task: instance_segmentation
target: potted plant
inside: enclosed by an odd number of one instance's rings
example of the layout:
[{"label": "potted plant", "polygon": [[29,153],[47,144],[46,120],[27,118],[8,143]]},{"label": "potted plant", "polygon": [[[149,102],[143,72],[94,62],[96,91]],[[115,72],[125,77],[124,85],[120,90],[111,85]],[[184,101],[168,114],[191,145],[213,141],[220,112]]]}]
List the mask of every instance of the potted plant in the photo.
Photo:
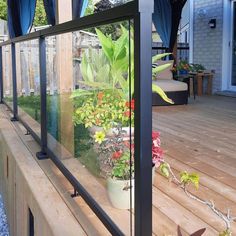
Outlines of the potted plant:
[{"label": "potted plant", "polygon": [[203,65],[199,64],[191,64],[191,72],[193,72],[202,73],[205,69],[205,67]]},{"label": "potted plant", "polygon": [[[108,196],[113,206],[120,209],[128,209],[133,207],[134,199],[133,201],[134,191],[134,146],[132,136],[128,139],[124,138],[122,129],[121,125],[117,127],[118,132],[113,136],[107,137],[104,133],[100,132],[96,132],[94,136],[95,145],[99,154],[98,156],[100,164],[101,174],[107,181],[107,190]],[[163,160],[163,152],[159,145],[161,145],[160,138],[160,133],[153,131],[152,134],[152,152],[153,174],[153,178],[155,173],[155,168],[159,168]]]},{"label": "potted plant", "polygon": [[191,69],[191,68],[190,64],[186,61],[182,60],[184,61],[180,61],[178,65],[176,67],[177,73],[180,75],[188,74],[188,73]]}]

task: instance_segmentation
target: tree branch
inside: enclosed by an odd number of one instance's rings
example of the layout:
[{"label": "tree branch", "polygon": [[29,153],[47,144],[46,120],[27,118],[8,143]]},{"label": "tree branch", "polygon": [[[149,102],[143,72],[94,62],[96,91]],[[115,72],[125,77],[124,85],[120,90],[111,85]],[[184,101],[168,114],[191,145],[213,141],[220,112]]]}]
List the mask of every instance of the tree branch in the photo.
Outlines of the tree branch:
[{"label": "tree branch", "polygon": [[175,182],[185,193],[188,197],[205,205],[209,207],[212,211],[214,213],[222,220],[223,220],[226,226],[226,231],[228,231],[230,236],[231,234],[232,236],[231,227],[231,223],[236,220],[236,217],[231,216],[230,209],[228,209],[227,214],[225,214],[221,211],[215,207],[215,205],[213,201],[207,201],[202,199],[188,191],[187,187],[188,185],[189,184],[184,184],[177,178],[169,164],[168,162],[162,161],[162,164],[165,164],[167,167],[172,178],[173,182]]}]

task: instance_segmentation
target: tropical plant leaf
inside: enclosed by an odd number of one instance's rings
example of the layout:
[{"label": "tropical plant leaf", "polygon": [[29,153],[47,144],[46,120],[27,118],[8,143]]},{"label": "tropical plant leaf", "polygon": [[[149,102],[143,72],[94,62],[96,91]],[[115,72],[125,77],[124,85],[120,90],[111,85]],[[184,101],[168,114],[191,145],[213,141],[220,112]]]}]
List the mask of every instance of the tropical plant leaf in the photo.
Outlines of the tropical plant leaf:
[{"label": "tropical plant leaf", "polygon": [[109,84],[98,82],[83,81],[78,81],[78,83],[91,87],[101,89],[111,89],[111,86]]},{"label": "tropical plant leaf", "polygon": [[109,82],[109,78],[110,66],[107,64],[105,65],[99,69],[99,70],[96,76],[96,82],[102,82],[107,83]]},{"label": "tropical plant leaf", "polygon": [[103,50],[105,54],[111,63],[113,61],[114,49],[114,44],[111,38],[105,36],[100,30],[96,28],[96,33],[102,46]]},{"label": "tropical plant leaf", "polygon": [[128,43],[128,36],[127,32],[125,33],[123,33],[121,37],[117,40],[115,44],[114,55],[114,60],[118,60],[123,58],[126,57],[126,49],[125,47]]},{"label": "tropical plant leaf", "polygon": [[163,58],[172,54],[173,53],[164,53],[162,54],[158,54],[152,57],[152,63],[154,63],[159,60]]},{"label": "tropical plant leaf", "polygon": [[114,61],[114,62],[111,66],[113,67],[110,69],[118,71],[123,71],[121,72],[127,71],[129,61],[128,61],[126,57],[123,58],[119,60]]},{"label": "tropical plant leaf", "polygon": [[152,69],[152,73],[155,74],[159,73],[165,70],[171,66],[172,64],[171,63],[167,63],[167,64],[160,65]]},{"label": "tropical plant leaf", "polygon": [[87,74],[87,79],[89,82],[93,82],[94,80],[94,76],[92,67],[88,62],[87,67],[87,72],[86,70]]},{"label": "tropical plant leaf", "polygon": [[87,66],[88,62],[87,61],[87,57],[85,53],[82,58],[81,64],[80,67],[82,76],[84,80],[88,81],[87,74]]},{"label": "tropical plant leaf", "polygon": [[74,98],[84,96],[89,96],[93,94],[93,91],[85,90],[81,89],[77,89],[75,90],[74,90],[70,97],[70,98]]},{"label": "tropical plant leaf", "polygon": [[162,99],[168,103],[173,104],[175,103],[169,98],[167,96],[163,90],[158,86],[154,84],[152,84],[152,91],[160,95]]}]

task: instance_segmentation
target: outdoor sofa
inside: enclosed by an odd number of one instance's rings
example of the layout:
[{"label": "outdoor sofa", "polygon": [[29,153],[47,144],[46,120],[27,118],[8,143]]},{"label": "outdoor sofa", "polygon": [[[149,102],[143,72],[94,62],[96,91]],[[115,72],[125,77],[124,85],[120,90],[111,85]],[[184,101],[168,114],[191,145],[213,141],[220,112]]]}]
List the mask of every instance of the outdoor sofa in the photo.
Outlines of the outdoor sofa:
[{"label": "outdoor sofa", "polygon": [[[162,72],[161,72],[156,76],[156,80],[152,82],[157,85],[165,92],[168,97],[174,101],[174,105],[180,105],[187,104],[188,102],[188,87],[187,83],[181,82],[173,79],[173,75],[172,70],[171,70],[173,66],[171,66],[170,69],[167,69]],[[166,102],[161,98],[159,94],[153,92],[152,97],[152,102],[153,106],[158,106],[173,105]],[[156,66],[164,64],[169,63],[173,65],[173,61],[159,61]]]}]

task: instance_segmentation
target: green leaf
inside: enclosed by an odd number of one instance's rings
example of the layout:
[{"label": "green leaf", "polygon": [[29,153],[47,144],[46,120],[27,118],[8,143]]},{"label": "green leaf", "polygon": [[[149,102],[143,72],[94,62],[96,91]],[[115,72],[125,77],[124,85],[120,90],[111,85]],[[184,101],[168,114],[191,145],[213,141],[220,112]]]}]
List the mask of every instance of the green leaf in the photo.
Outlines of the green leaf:
[{"label": "green leaf", "polygon": [[160,170],[162,175],[168,178],[169,178],[169,174],[170,176],[168,165],[165,163],[164,163],[160,165]]},{"label": "green leaf", "polygon": [[159,73],[165,70],[171,66],[173,64],[169,63],[166,63],[168,64],[161,65],[156,67],[152,69],[152,73],[154,74]]},{"label": "green leaf", "polygon": [[110,66],[107,64],[105,65],[99,69],[99,70],[96,76],[96,81],[99,82],[109,82],[109,78]]},{"label": "green leaf", "polygon": [[110,69],[114,70],[118,70],[116,71],[121,70],[123,72],[127,71],[127,70],[129,63],[129,59],[128,61],[126,57],[125,57],[119,60],[114,61],[111,66],[112,68]]},{"label": "green leaf", "polygon": [[88,81],[87,74],[87,66],[88,62],[87,61],[87,57],[85,53],[83,54],[85,55],[83,55],[80,67],[82,76],[85,81]]},{"label": "green leaf", "polygon": [[100,42],[102,46],[103,50],[105,54],[111,63],[113,61],[114,49],[114,44],[111,38],[105,36],[100,30],[96,28],[97,29],[95,29]]},{"label": "green leaf", "polygon": [[154,63],[159,60],[163,58],[172,54],[173,53],[164,53],[162,54],[158,54],[152,57],[152,63]]},{"label": "green leaf", "polygon": [[93,92],[88,90],[78,89],[76,90],[74,90],[70,97],[70,98],[74,98],[84,96],[89,96],[93,94]]},{"label": "green leaf", "polygon": [[169,98],[167,96],[163,90],[158,86],[154,84],[152,84],[152,91],[160,95],[162,99],[168,103],[173,104],[175,103]]},{"label": "green leaf", "polygon": [[126,46],[128,43],[128,35],[127,33],[123,33],[121,37],[118,39],[114,45],[115,45],[114,52],[114,60],[118,60],[123,58],[126,57]]},{"label": "green leaf", "polygon": [[219,234],[219,236],[231,236],[232,234],[228,228],[227,230],[226,230]]},{"label": "green leaf", "polygon": [[78,81],[78,83],[89,86],[94,88],[101,89],[110,89],[111,87],[109,84],[98,82],[81,81]]},{"label": "green leaf", "polygon": [[87,64],[87,77],[88,81],[93,82],[94,80],[93,70],[92,69],[90,64]]},{"label": "green leaf", "polygon": [[185,184],[183,185],[189,184],[189,183],[194,185],[197,190],[199,187],[199,175],[195,173],[192,173],[190,174],[186,171],[182,172],[180,174],[180,179],[181,183]]}]

